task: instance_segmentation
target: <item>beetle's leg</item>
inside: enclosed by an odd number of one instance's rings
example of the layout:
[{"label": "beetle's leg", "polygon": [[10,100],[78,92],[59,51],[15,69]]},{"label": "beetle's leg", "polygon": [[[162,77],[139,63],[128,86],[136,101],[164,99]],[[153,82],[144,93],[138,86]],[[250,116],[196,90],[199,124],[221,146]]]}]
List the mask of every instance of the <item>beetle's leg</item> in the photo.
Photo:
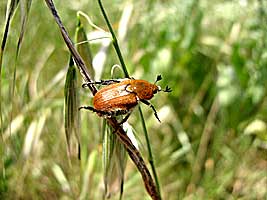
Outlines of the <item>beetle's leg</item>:
[{"label": "beetle's leg", "polygon": [[129,113],[123,118],[121,122],[119,122],[119,125],[121,125],[127,121],[131,113],[132,112]]},{"label": "beetle's leg", "polygon": [[95,112],[101,115],[110,115],[110,113],[104,111],[98,110],[90,106],[81,106],[80,108],[79,106],[79,110],[83,109],[90,110],[90,111]]},{"label": "beetle's leg", "polygon": [[129,118],[128,114],[129,116],[130,115],[129,111],[125,110],[110,111],[106,111],[98,110],[93,107],[89,106],[82,106],[78,108],[80,109],[78,110],[84,109],[89,110],[93,112],[97,112],[96,113],[101,115],[104,116],[109,117],[114,116],[118,116],[127,114],[127,115],[123,120],[119,123],[120,125],[127,121],[128,117]]},{"label": "beetle's leg", "polygon": [[83,89],[84,87],[88,87],[90,85],[98,85],[96,84],[103,85],[108,85],[121,82],[121,80],[110,79],[108,80],[102,80],[98,81],[86,82],[82,84]]},{"label": "beetle's leg", "polygon": [[161,90],[164,92],[172,92],[172,89],[167,86],[166,86],[165,90]]},{"label": "beetle's leg", "polygon": [[121,125],[123,125],[123,123],[125,123],[128,119],[131,113],[132,112],[129,113],[123,118],[121,122],[119,122],[117,127],[113,132],[114,135],[118,130]]},{"label": "beetle's leg", "polygon": [[154,114],[158,121],[161,122],[157,114],[157,112],[154,106],[149,102],[147,100],[141,99],[140,101],[145,104],[151,107],[154,112]]},{"label": "beetle's leg", "polygon": [[95,112],[95,109],[93,107],[89,106],[83,106],[79,107],[79,110],[83,109],[90,110],[94,112]]}]

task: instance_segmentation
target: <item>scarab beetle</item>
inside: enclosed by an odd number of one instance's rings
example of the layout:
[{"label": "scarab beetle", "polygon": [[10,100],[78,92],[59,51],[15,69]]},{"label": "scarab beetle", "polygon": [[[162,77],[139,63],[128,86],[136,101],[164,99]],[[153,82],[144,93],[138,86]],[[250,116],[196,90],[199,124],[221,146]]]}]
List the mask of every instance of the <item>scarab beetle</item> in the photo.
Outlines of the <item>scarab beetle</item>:
[{"label": "scarab beetle", "polygon": [[125,118],[123,119],[121,123],[124,123],[128,118],[133,108],[137,105],[139,101],[151,107],[157,120],[160,121],[155,108],[149,101],[156,93],[160,91],[167,92],[171,92],[171,90],[167,85],[165,90],[161,90],[160,86],[157,86],[156,83],[162,79],[161,75],[158,75],[156,81],[152,84],[145,80],[125,79],[118,79],[104,80],[93,82],[88,82],[83,84],[83,87],[88,85],[95,84],[107,85],[99,90],[95,95],[93,99],[93,107],[89,106],[83,106],[78,109],[87,109],[97,113],[98,115],[108,117],[114,116],[123,115],[127,114]]}]

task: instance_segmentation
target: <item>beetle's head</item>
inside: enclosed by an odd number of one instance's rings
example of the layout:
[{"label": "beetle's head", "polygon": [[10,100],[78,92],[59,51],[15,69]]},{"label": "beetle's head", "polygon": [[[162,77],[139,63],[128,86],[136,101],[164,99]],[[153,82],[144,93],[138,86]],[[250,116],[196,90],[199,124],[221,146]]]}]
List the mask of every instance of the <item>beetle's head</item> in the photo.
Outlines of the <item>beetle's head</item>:
[{"label": "beetle's head", "polygon": [[153,90],[153,94],[155,94],[160,91],[167,92],[171,92],[172,91],[171,88],[170,89],[167,85],[164,91],[163,89],[162,91],[161,87],[156,85],[157,82],[161,80],[162,80],[162,76],[160,75],[158,75],[156,80],[154,84]]}]

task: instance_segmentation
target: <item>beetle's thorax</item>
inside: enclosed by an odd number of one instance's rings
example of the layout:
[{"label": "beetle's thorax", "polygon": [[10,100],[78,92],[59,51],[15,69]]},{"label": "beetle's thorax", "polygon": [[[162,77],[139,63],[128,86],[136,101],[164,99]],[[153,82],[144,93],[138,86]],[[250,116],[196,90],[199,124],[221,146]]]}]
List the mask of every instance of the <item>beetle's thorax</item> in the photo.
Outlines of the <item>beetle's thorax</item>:
[{"label": "beetle's thorax", "polygon": [[131,91],[135,93],[139,99],[144,100],[150,100],[158,90],[158,86],[157,86],[154,84],[149,83],[148,81],[142,80],[130,80],[129,86],[127,88],[128,91]]}]

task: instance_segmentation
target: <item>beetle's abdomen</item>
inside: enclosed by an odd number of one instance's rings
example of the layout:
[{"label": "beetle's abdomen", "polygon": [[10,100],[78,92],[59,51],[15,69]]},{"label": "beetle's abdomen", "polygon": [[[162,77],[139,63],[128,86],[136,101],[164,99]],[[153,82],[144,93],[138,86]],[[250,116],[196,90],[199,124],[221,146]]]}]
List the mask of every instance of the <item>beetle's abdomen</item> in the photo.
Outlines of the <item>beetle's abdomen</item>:
[{"label": "beetle's abdomen", "polygon": [[138,103],[135,93],[131,93],[125,89],[127,85],[128,84],[117,83],[105,87],[98,91],[94,97],[93,102],[94,108],[101,111],[111,112],[124,110],[126,111],[131,109],[137,105]]}]

